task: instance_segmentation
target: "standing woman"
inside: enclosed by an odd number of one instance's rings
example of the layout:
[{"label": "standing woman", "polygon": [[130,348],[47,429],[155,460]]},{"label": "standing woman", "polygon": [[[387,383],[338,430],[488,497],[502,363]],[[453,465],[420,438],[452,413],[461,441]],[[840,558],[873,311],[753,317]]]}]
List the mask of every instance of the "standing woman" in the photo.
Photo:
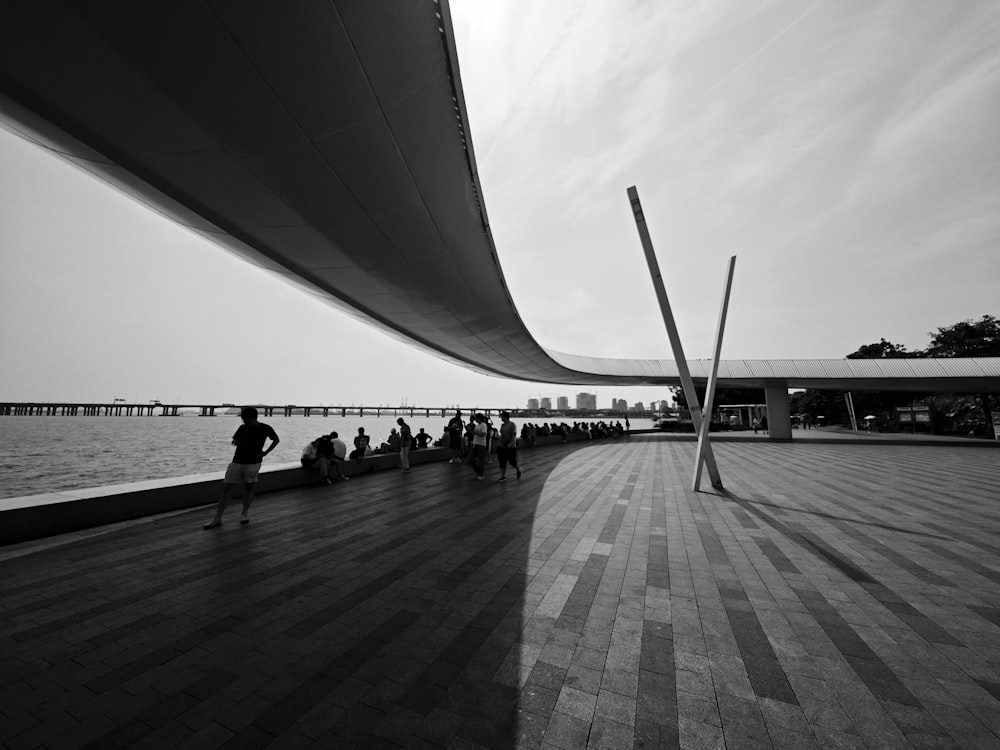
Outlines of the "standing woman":
[{"label": "standing woman", "polygon": [[518,465],[516,448],[517,434],[516,426],[510,419],[508,411],[502,411],[500,415],[502,422],[499,432],[499,441],[497,451],[498,460],[501,474],[498,480],[502,482],[506,480],[506,470],[508,463],[515,469],[517,478],[521,478],[521,471]]},{"label": "standing woman", "polygon": [[461,411],[457,410],[454,417],[450,420],[447,427],[448,431],[449,447],[452,453],[452,457],[448,463],[461,463],[462,447],[462,440],[464,429],[464,424]]},{"label": "standing woman", "polygon": [[485,469],[487,438],[487,426],[485,417],[481,414],[476,414],[474,418],[475,426],[473,433],[472,448],[473,467],[478,481],[483,481]]},{"label": "standing woman", "polygon": [[412,433],[408,424],[401,417],[396,420],[399,427],[401,469],[405,472],[410,472],[409,455],[412,444]]}]

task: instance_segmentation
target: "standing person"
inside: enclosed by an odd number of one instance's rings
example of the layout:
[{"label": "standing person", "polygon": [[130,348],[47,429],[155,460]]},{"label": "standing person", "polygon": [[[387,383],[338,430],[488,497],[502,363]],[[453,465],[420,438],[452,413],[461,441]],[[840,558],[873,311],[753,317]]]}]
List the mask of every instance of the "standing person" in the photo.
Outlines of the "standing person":
[{"label": "standing person", "polygon": [[410,472],[409,455],[412,445],[412,434],[411,429],[401,416],[397,421],[399,428],[400,458],[400,464],[403,471]]},{"label": "standing person", "polygon": [[418,433],[415,437],[418,449],[425,449],[431,440],[431,436],[425,432],[425,428],[421,427]]},{"label": "standing person", "polygon": [[463,455],[471,462],[473,459],[473,450],[475,430],[477,425],[476,418],[478,415],[473,414],[470,418],[470,422],[465,425],[465,434],[463,446],[464,446]]},{"label": "standing person", "polygon": [[[279,437],[269,425],[258,422],[258,411],[252,407],[244,407],[241,411],[242,424],[233,435],[232,443],[236,448],[233,459],[226,472],[221,493],[214,518],[203,526],[207,530],[221,525],[223,515],[235,486],[242,483],[245,491],[240,524],[249,524],[248,512],[254,497],[260,468],[263,458],[271,452],[279,444]],[[269,438],[271,442],[266,451],[263,446]]]},{"label": "standing person", "polygon": [[486,458],[487,436],[488,430],[485,417],[481,414],[476,414],[474,417],[475,426],[473,431],[472,444],[472,461],[477,480],[482,482],[484,478]]},{"label": "standing person", "polygon": [[462,440],[464,429],[464,423],[461,411],[457,410],[454,417],[449,421],[448,425],[449,447],[452,453],[452,457],[448,463],[461,463],[462,449]]},{"label": "standing person", "polygon": [[499,481],[506,481],[506,468],[508,463],[515,469],[517,478],[521,479],[522,473],[518,465],[516,448],[517,434],[516,425],[510,419],[509,412],[503,410],[500,414],[502,423],[499,432],[499,441],[497,451],[498,460],[501,473]]},{"label": "standing person", "polygon": [[630,422],[627,415],[626,414],[625,421],[625,434],[627,439],[630,438]]},{"label": "standing person", "polygon": [[487,463],[492,463],[492,456],[494,440],[496,436],[496,431],[490,418],[486,416],[486,420],[487,432],[485,457]]}]

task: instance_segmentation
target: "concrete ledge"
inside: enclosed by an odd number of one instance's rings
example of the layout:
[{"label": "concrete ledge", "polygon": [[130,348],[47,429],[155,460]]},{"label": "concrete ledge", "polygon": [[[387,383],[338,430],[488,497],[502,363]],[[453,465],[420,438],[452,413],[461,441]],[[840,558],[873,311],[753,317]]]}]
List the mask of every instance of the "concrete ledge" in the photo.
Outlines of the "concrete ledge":
[{"label": "concrete ledge", "polygon": [[[210,504],[217,501],[221,488],[222,472],[210,473],[10,498],[0,499],[0,545],[16,543],[172,511]],[[299,463],[269,464],[265,462],[260,474],[259,495],[318,483],[317,469],[303,469]],[[340,464],[345,475],[352,477],[399,467],[399,454],[373,456],[357,461],[347,461]],[[451,453],[446,449],[429,448],[410,452],[411,466],[448,459]],[[242,497],[242,487],[233,496]]]},{"label": "concrete ledge", "polygon": [[[211,473],[0,499],[0,546],[42,538],[128,520],[215,503],[220,493],[222,472]],[[258,495],[316,484],[319,476],[316,469],[303,469],[299,463],[271,464],[264,463],[261,471]],[[345,476],[352,477],[399,468],[399,453],[341,462],[340,466]],[[410,452],[411,466],[450,459],[452,453],[446,448],[427,448]],[[563,443],[562,436],[537,437],[536,447]],[[578,435],[569,435],[567,443],[588,439]],[[233,497],[242,497],[242,487]],[[518,440],[519,448],[525,444]]]}]

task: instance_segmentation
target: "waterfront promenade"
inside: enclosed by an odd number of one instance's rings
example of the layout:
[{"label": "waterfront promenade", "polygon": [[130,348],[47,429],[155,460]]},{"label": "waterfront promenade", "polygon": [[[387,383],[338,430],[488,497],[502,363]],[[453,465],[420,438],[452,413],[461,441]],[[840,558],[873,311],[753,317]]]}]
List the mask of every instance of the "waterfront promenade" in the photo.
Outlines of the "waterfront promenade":
[{"label": "waterfront promenade", "polygon": [[209,506],[0,549],[0,742],[6,748],[148,747],[519,748],[997,748],[1000,740],[1000,457],[998,447],[854,440],[777,444],[761,440],[713,441],[726,492],[689,492],[694,441],[656,434],[520,451],[526,476],[519,480],[476,482],[469,467],[440,463],[358,477],[349,482],[264,494],[242,527],[235,502],[220,530],[202,531]]}]

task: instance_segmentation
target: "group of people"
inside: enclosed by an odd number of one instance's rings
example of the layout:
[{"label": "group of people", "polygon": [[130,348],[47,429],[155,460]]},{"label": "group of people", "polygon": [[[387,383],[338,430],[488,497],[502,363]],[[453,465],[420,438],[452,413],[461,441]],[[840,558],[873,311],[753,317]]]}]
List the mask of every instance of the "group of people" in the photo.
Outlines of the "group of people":
[{"label": "group of people", "polygon": [[763,432],[764,434],[768,434],[768,422],[766,414],[752,421],[753,434],[757,435],[759,431]]},{"label": "group of people", "polygon": [[397,423],[400,429],[392,428],[387,439],[374,449],[371,448],[370,437],[365,432],[364,428],[358,428],[358,435],[354,438],[355,449],[351,452],[350,459],[356,459],[374,455],[381,455],[391,453],[400,453],[405,448],[409,450],[425,449],[431,442],[431,437],[422,427],[415,435],[402,418],[398,418]]},{"label": "group of people", "polygon": [[[500,469],[499,481],[505,481],[508,466],[514,470],[518,479],[523,475],[517,460],[517,429],[506,410],[501,413],[499,430],[484,414],[476,413],[467,425],[463,420],[460,410],[449,422],[444,435],[434,445],[443,446],[446,442],[453,453],[449,463],[459,463],[469,457],[478,481],[485,480],[485,469],[494,444]],[[231,439],[236,451],[226,471],[221,492],[213,518],[203,526],[206,530],[218,527],[235,488],[242,483],[245,489],[240,524],[249,524],[249,511],[255,495],[260,468],[264,458],[281,442],[273,428],[258,421],[258,411],[252,407],[244,407],[240,414],[242,423]],[[373,451],[364,428],[359,428],[354,441],[354,450],[348,454],[347,446],[336,431],[321,436],[310,442],[303,451],[300,461],[304,468],[318,467],[321,481],[327,484],[348,479],[341,470],[339,463],[381,453],[399,453],[401,470],[410,472],[409,456],[410,450],[425,448],[432,440],[422,427],[415,436],[403,418],[399,418],[387,441]]]},{"label": "group of people", "polygon": [[471,461],[478,482],[485,480],[485,467],[490,461],[493,446],[496,445],[496,452],[500,470],[499,482],[506,481],[506,474],[508,465],[515,470],[518,480],[523,475],[517,461],[517,439],[518,435],[516,425],[511,421],[509,412],[503,410],[500,414],[501,424],[498,430],[487,416],[481,413],[474,414],[468,423],[464,422],[462,413],[459,409],[448,423],[443,437],[437,444],[443,447],[446,442],[452,454],[449,463],[461,463],[467,459]]},{"label": "group of people", "polygon": [[562,436],[563,442],[567,442],[568,435],[583,435],[587,439],[596,439],[608,437],[613,438],[630,435],[630,424],[627,418],[624,427],[620,420],[612,424],[601,421],[588,423],[584,422],[575,422],[571,425],[564,422],[560,423],[543,423],[539,425],[527,423],[522,427],[521,437],[527,445],[534,446],[536,436],[548,436],[553,435]]},{"label": "group of people", "polygon": [[341,470],[338,463],[347,460],[347,444],[339,437],[338,432],[334,431],[326,435],[322,435],[309,443],[304,449],[300,461],[304,468],[318,467],[321,482],[332,484],[334,478],[330,476],[330,470],[333,468],[336,480],[348,480]]}]

